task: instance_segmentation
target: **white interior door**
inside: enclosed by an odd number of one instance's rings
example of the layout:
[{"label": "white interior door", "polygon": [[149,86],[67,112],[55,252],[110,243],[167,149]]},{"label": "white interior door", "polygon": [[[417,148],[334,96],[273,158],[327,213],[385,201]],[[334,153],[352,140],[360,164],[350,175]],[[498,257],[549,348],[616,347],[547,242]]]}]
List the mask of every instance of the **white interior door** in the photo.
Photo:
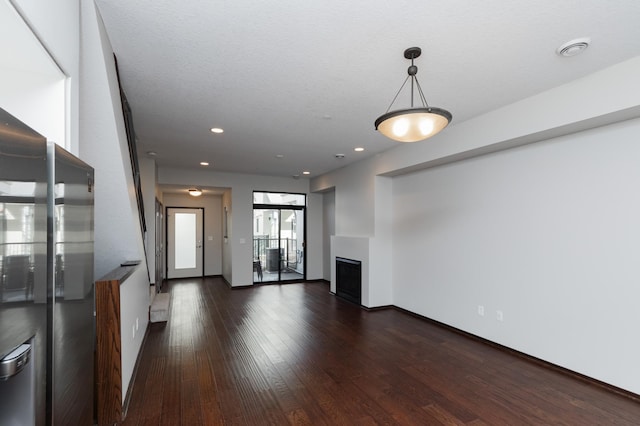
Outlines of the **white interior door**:
[{"label": "white interior door", "polygon": [[202,209],[174,208],[167,208],[167,223],[168,227],[167,234],[167,278],[203,277],[203,214]]}]

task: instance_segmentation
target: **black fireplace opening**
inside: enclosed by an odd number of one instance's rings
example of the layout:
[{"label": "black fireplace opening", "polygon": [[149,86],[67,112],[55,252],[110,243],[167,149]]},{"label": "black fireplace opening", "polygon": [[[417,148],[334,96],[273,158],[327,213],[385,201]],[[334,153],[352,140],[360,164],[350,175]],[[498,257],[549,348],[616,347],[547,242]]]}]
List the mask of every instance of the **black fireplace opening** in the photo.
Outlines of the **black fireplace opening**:
[{"label": "black fireplace opening", "polygon": [[336,257],[336,295],[344,299],[361,305],[362,282],[361,281],[361,261],[346,258]]}]

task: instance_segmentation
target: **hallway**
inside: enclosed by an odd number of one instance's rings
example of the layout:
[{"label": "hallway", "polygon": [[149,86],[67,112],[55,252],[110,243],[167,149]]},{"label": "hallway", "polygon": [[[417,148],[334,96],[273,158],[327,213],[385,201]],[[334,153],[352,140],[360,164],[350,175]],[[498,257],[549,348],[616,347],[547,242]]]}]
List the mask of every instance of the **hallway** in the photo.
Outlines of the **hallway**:
[{"label": "hallway", "polygon": [[136,377],[125,425],[219,425],[308,424],[312,425],[407,424],[423,425],[452,424],[494,425],[547,424],[593,425],[598,424],[633,425],[640,419],[640,403],[510,354],[397,310],[391,309],[368,312],[331,295],[327,284],[315,283],[257,286],[252,288],[232,290],[219,278],[171,280],[166,287],[172,294],[171,311],[168,323],[151,324]]}]

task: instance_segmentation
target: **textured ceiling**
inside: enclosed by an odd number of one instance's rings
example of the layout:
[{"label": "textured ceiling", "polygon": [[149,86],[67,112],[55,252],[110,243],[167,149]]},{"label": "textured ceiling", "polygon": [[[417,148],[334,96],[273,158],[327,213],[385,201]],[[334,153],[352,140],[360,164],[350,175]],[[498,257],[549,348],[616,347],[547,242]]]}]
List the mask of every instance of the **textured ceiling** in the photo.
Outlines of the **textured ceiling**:
[{"label": "textured ceiling", "polygon": [[[640,54],[640,0],[533,0],[525,1],[489,0],[478,1],[388,0],[315,1],[201,0],[97,0],[119,66],[122,83],[133,111],[139,149],[143,152],[155,151],[158,166],[201,168],[199,161],[208,161],[212,170],[292,177],[307,169],[313,177],[397,145],[375,131],[373,121],[386,110],[403,81],[409,62],[402,55],[406,47],[421,46],[423,53],[416,61],[418,77],[429,103],[453,112],[453,125],[480,114],[565,83]],[[592,44],[583,54],[565,59],[555,54],[556,48],[572,38],[591,36]],[[408,107],[409,95],[404,92],[394,106]],[[209,130],[216,125],[225,129],[222,135],[213,135]],[[362,154],[352,151],[357,145],[366,148]]]}]

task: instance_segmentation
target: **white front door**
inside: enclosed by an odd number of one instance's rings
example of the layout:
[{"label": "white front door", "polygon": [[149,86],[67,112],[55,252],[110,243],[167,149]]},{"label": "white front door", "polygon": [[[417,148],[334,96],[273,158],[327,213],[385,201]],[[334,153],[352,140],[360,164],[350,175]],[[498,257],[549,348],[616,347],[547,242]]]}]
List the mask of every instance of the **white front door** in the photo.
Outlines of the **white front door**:
[{"label": "white front door", "polygon": [[167,225],[168,223],[167,242],[168,258],[167,260],[168,274],[167,278],[203,277],[203,209],[174,208],[167,208]]}]

